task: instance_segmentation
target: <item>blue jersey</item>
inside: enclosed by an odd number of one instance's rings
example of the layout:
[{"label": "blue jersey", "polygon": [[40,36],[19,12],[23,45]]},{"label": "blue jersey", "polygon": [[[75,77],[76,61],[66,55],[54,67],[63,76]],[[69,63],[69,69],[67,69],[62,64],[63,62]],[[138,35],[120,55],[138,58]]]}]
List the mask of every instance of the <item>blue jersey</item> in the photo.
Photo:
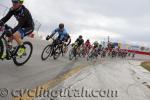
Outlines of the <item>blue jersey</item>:
[{"label": "blue jersey", "polygon": [[58,39],[63,40],[68,36],[68,34],[65,28],[62,30],[59,28],[56,29],[52,32],[53,34],[58,32],[59,36],[58,35]]}]

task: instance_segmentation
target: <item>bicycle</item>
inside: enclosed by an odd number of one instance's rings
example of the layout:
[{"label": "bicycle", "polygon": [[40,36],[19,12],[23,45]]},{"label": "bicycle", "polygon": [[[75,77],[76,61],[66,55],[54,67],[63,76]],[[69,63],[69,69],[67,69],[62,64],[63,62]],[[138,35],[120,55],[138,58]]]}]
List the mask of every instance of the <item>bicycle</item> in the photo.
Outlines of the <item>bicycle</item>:
[{"label": "bicycle", "polygon": [[62,44],[59,44],[60,41],[57,39],[59,34],[55,34],[54,36],[49,39],[50,44],[47,45],[42,52],[41,57],[42,60],[45,60],[49,57],[53,56],[53,59],[56,60],[60,55],[63,51],[62,50]]},{"label": "bicycle", "polygon": [[102,49],[100,56],[101,54],[101,58],[105,58],[106,57],[106,53],[107,53],[106,49]]},{"label": "bicycle", "polygon": [[88,56],[90,49],[93,47],[84,45],[82,46],[81,46],[79,54],[81,55],[79,56],[86,57],[87,54]]},{"label": "bicycle", "polygon": [[[20,56],[18,56],[18,51],[20,47],[21,46],[15,46],[11,45],[10,47],[9,42],[9,40],[7,35],[7,31],[11,29],[11,27],[8,28],[10,29],[6,29],[6,26],[9,26],[6,24],[3,26],[2,27],[0,31],[0,59],[2,60],[7,59],[5,60],[10,60],[12,59],[15,65],[20,66],[25,64],[30,58],[32,54],[33,48],[32,44],[30,43],[32,42],[27,41],[23,42],[23,44],[26,49],[24,54]],[[2,58],[3,56],[7,56],[3,58]]]},{"label": "bicycle", "polygon": [[89,53],[87,57],[87,61],[91,60],[92,62],[93,59],[97,59],[98,55],[98,51],[97,48],[93,48]]},{"label": "bicycle", "polygon": [[61,50],[62,56],[67,53],[68,49],[68,46],[71,42],[71,38],[67,39],[69,41],[63,41],[61,46]]}]

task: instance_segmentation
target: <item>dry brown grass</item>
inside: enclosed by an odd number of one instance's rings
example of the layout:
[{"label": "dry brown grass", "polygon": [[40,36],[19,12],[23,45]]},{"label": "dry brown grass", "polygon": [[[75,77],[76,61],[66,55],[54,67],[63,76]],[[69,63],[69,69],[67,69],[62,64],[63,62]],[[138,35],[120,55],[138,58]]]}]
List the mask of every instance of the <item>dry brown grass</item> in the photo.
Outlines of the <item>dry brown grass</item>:
[{"label": "dry brown grass", "polygon": [[141,65],[142,66],[149,71],[150,71],[150,61],[146,62],[142,62]]}]

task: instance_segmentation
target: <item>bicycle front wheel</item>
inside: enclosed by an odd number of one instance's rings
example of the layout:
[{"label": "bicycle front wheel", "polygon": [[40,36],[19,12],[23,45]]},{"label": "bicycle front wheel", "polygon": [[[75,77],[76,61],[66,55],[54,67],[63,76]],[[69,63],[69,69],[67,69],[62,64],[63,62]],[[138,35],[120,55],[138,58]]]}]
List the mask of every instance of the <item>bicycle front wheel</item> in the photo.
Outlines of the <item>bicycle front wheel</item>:
[{"label": "bicycle front wheel", "polygon": [[51,45],[47,45],[42,52],[41,57],[42,60],[45,60],[51,55],[52,51],[52,46]]},{"label": "bicycle front wheel", "polygon": [[[30,58],[32,54],[33,48],[32,44],[29,42],[27,41],[22,44],[24,45],[26,49],[25,48],[25,52],[22,56],[18,56],[16,54],[13,58],[14,63],[18,66],[24,65]],[[19,50],[19,49],[20,48],[16,49]],[[18,51],[17,50],[17,52],[18,52]]]},{"label": "bicycle front wheel", "polygon": [[69,60],[72,60],[75,56],[75,49],[73,47],[71,50],[70,48],[69,55]]}]

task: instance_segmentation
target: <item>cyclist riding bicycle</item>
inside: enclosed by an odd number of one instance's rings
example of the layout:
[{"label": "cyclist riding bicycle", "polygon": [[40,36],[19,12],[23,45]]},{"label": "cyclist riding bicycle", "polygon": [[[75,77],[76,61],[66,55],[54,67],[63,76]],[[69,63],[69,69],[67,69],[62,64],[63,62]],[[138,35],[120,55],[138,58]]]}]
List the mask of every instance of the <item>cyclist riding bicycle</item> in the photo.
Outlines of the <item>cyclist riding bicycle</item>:
[{"label": "cyclist riding bicycle", "polygon": [[92,47],[89,39],[87,39],[87,40],[84,44],[84,49],[85,55],[89,53],[89,52]]},{"label": "cyclist riding bicycle", "polygon": [[93,43],[94,47],[92,48],[98,48],[99,47],[99,43],[96,41]]},{"label": "cyclist riding bicycle", "polygon": [[84,46],[84,41],[82,35],[81,35],[76,39],[75,43],[77,44],[77,47],[75,51],[77,54],[80,50],[81,46]]},{"label": "cyclist riding bicycle", "polygon": [[86,47],[90,49],[91,48],[91,44],[89,39],[87,39],[87,40],[84,44]]},{"label": "cyclist riding bicycle", "polygon": [[77,43],[77,48],[81,48],[79,47],[84,45],[84,41],[82,37],[82,35],[80,35],[76,40],[75,42]]},{"label": "cyclist riding bicycle", "polygon": [[96,53],[97,55],[98,52],[99,44],[96,40],[93,44],[94,45],[92,51]]},{"label": "cyclist riding bicycle", "polygon": [[[13,6],[9,9],[9,11],[6,15],[6,16],[1,19],[0,22],[0,27],[1,29],[3,25],[14,15],[14,16],[18,22],[18,25],[16,26],[12,29],[7,32],[7,36],[9,37],[10,44],[13,40],[14,38],[17,43],[19,47],[18,54],[17,52],[18,56],[20,56],[24,54],[26,49],[25,48],[23,44],[23,43],[22,39],[26,36],[33,32],[34,28],[34,24],[31,14],[27,8],[23,5],[24,0],[12,0],[12,2]],[[3,58],[5,58],[4,56]]]},{"label": "cyclist riding bicycle", "polygon": [[62,23],[60,23],[58,28],[55,29],[49,37],[49,34],[46,38],[46,40],[49,40],[51,38],[57,33],[59,34],[58,38],[56,40],[58,44],[62,44],[63,42],[67,42],[70,37],[68,33],[64,27],[64,24]]}]

